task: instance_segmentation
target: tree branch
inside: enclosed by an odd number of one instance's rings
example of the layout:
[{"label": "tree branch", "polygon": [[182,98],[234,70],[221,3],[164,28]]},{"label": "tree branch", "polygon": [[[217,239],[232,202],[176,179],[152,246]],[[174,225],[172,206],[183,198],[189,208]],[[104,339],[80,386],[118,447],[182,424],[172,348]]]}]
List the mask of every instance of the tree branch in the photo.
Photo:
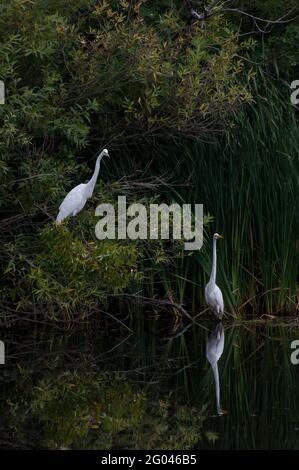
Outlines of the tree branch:
[{"label": "tree branch", "polygon": [[[230,1],[219,2],[221,1],[215,1],[211,3],[208,7],[205,6],[205,2],[192,1],[189,3],[194,3],[198,5],[201,9],[200,13],[191,7],[191,16],[195,19],[199,21],[204,21],[210,17],[220,13],[236,13],[242,16],[246,16],[252,20],[259,33],[266,33],[266,28],[270,25],[288,24],[298,18],[298,15],[291,18],[285,19],[294,11],[295,7],[288,11],[286,14],[279,18],[274,20],[262,18],[237,8],[226,8],[225,5]],[[265,29],[263,29],[260,27],[259,22],[265,24]]]}]

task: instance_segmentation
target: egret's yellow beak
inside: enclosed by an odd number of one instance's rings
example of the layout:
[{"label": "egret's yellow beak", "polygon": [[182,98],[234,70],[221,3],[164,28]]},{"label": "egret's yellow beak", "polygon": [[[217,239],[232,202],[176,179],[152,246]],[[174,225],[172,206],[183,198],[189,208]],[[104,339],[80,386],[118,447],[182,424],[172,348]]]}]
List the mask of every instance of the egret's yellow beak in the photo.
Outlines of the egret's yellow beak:
[{"label": "egret's yellow beak", "polygon": [[217,239],[224,239],[224,236],[220,235],[219,236],[218,234]]},{"label": "egret's yellow beak", "polygon": [[108,158],[111,158],[109,153],[107,153]]}]

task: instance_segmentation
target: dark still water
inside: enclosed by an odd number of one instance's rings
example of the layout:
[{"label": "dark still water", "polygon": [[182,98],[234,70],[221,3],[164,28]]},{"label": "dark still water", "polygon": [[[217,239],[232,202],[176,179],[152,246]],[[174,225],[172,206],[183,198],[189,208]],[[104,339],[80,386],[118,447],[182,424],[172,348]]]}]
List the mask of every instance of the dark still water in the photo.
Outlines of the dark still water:
[{"label": "dark still water", "polygon": [[0,448],[152,449],[299,449],[299,365],[291,364],[291,341],[299,339],[298,327],[291,323],[282,324],[246,322],[215,324],[211,322],[191,324],[170,323],[170,319],[153,318],[147,321],[143,320],[141,311],[138,319],[128,322],[95,323],[67,330],[34,324],[30,327],[12,331],[1,331],[1,340],[5,342],[6,364],[0,366],[1,419],[0,424]]}]

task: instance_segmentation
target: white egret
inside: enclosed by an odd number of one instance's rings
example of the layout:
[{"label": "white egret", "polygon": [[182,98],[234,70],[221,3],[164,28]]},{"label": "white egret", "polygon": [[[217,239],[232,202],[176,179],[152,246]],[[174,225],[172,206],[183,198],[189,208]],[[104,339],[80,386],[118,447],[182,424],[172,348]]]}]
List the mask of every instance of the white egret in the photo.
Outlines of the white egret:
[{"label": "white egret", "polygon": [[216,244],[218,239],[223,239],[223,237],[216,232],[213,236],[213,252],[212,269],[209,281],[205,288],[205,299],[207,304],[219,320],[223,317],[224,309],[224,305],[222,293],[220,289],[216,284],[217,261],[217,257]]},{"label": "white egret", "polygon": [[224,328],[221,322],[216,325],[208,339],[206,346],[206,356],[211,366],[213,372],[215,384],[216,398],[216,402],[217,414],[220,415],[226,414],[227,412],[221,408],[220,399],[220,386],[218,366],[218,361],[223,353],[224,345]]},{"label": "white egret", "polygon": [[62,202],[59,208],[59,212],[56,219],[56,223],[59,224],[67,217],[71,215],[75,216],[82,210],[86,203],[88,199],[92,197],[95,185],[99,174],[100,166],[101,161],[104,156],[109,156],[108,150],[104,149],[97,158],[94,172],[92,177],[87,183],[83,183],[78,185],[71,190],[66,196]]}]

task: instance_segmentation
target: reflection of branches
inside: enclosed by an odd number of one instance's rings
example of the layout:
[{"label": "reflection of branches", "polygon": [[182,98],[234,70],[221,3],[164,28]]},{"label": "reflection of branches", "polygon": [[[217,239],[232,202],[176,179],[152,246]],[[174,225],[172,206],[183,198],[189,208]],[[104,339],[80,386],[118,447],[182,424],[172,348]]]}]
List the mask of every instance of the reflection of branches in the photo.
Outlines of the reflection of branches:
[{"label": "reflection of branches", "polygon": [[124,338],[119,342],[118,343],[108,350],[95,357],[93,357],[93,360],[97,360],[102,357],[110,353],[119,347],[124,343],[132,336],[133,332],[131,333],[130,333]]},{"label": "reflection of branches", "polygon": [[192,325],[192,323],[189,323],[183,327],[181,324],[179,329],[173,333],[169,335],[164,337],[163,340],[166,341],[171,341],[175,339],[176,339],[184,334]]},{"label": "reflection of branches", "polygon": [[118,323],[119,323],[128,330],[129,330],[132,335],[133,331],[119,319],[115,317],[115,316],[110,313],[106,311],[101,311],[102,314],[103,312],[103,314],[108,316],[113,319]]}]

